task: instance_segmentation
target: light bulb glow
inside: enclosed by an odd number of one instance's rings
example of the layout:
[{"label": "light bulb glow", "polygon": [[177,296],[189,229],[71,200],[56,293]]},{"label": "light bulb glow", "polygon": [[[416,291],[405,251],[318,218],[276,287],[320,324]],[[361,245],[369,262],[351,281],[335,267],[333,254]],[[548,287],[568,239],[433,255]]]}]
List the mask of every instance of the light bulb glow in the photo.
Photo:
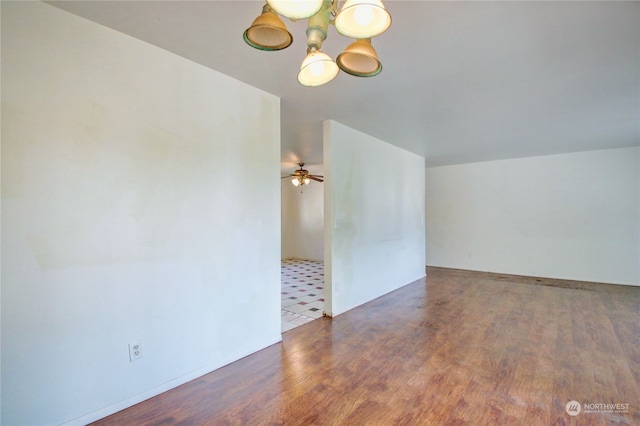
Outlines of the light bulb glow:
[{"label": "light bulb glow", "polygon": [[304,185],[309,185],[311,180],[309,180],[311,179],[307,177],[306,179],[305,177],[303,181]]},{"label": "light bulb glow", "polygon": [[354,19],[357,24],[361,26],[366,26],[372,23],[374,19],[374,11],[372,6],[364,4],[355,10],[354,15]]},{"label": "light bulb glow", "polygon": [[319,11],[323,4],[323,0],[267,0],[268,5],[277,13],[288,18],[295,19],[301,19],[310,17]]},{"label": "light bulb glow", "polygon": [[335,19],[335,26],[339,33],[346,36],[358,39],[370,38],[381,34],[388,29],[391,24],[391,16],[385,8],[381,0],[347,0],[338,14]]},{"label": "light bulb glow", "polygon": [[292,180],[292,184],[295,186],[299,186],[300,183],[297,177],[294,177]]},{"label": "light bulb glow", "polygon": [[325,65],[324,65],[323,61],[319,60],[319,61],[314,62],[309,65],[309,72],[315,76],[321,76],[323,73],[325,69]]},{"label": "light bulb glow", "polygon": [[307,55],[303,61],[298,76],[298,80],[302,85],[309,86],[318,86],[327,83],[335,78],[339,72],[339,69],[336,63],[326,54],[320,51],[315,50],[311,50]]}]

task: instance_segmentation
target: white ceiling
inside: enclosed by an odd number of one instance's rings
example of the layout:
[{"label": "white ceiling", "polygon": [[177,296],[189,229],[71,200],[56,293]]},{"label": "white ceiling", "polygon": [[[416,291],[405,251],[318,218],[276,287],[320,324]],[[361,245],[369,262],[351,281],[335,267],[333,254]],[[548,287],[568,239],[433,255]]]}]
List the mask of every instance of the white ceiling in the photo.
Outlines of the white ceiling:
[{"label": "white ceiling", "polygon": [[[261,11],[263,1],[85,1],[49,2],[56,6],[175,53],[281,97],[282,161],[290,169],[299,161],[322,164],[322,120],[332,119],[425,157],[428,166],[640,145],[640,2],[531,1],[527,2],[494,1],[385,1],[385,5],[394,19],[390,30],[372,41],[384,66],[381,74],[373,78],[357,78],[343,73],[326,86],[311,88],[300,86],[295,77],[306,51],[305,22],[284,20],[295,39],[291,47],[280,52],[263,52],[248,47],[241,35]],[[323,50],[334,58],[351,42],[330,28]]]}]

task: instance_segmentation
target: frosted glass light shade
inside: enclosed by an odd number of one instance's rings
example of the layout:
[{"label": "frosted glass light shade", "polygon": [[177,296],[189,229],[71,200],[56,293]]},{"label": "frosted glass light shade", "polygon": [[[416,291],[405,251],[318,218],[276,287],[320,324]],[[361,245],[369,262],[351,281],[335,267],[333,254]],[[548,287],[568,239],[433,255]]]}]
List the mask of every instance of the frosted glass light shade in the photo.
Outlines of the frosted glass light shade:
[{"label": "frosted glass light shade", "polygon": [[299,186],[300,182],[298,178],[299,177],[294,177],[292,180],[292,184],[295,186]]},{"label": "frosted glass light shade", "polygon": [[389,28],[391,24],[391,16],[385,8],[381,0],[347,0],[335,20],[336,29],[343,35],[354,38],[370,38],[381,34]]},{"label": "frosted glass light shade", "polygon": [[371,44],[370,39],[359,39],[348,46],[336,59],[337,65],[345,72],[352,75],[360,77],[371,77],[379,74],[383,68],[378,58],[377,53]]},{"label": "frosted glass light shade", "polygon": [[308,178],[304,178],[303,181],[304,185],[309,185],[311,181],[311,179],[307,177]]},{"label": "frosted glass light shade", "polygon": [[291,19],[301,19],[310,17],[317,13],[323,5],[323,0],[267,0],[268,5],[279,14]]},{"label": "frosted glass light shade", "polygon": [[339,69],[336,63],[326,54],[317,50],[311,50],[307,55],[303,61],[298,76],[298,80],[302,85],[309,86],[318,86],[329,82],[335,78],[339,72]]},{"label": "frosted glass light shade", "polygon": [[289,46],[292,42],[293,38],[280,18],[274,13],[270,11],[264,11],[259,17],[255,19],[250,27],[243,33],[243,38],[247,44],[257,49],[268,51],[280,50]]}]

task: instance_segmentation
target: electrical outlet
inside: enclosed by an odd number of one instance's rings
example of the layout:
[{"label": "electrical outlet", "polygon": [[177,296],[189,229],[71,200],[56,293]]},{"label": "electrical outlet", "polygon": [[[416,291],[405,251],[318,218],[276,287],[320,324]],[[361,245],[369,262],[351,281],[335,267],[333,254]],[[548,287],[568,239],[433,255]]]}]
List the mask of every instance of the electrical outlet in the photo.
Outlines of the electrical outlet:
[{"label": "electrical outlet", "polygon": [[129,343],[129,350],[130,362],[132,362],[139,359],[143,357],[141,344],[138,342],[131,342],[133,343]]}]

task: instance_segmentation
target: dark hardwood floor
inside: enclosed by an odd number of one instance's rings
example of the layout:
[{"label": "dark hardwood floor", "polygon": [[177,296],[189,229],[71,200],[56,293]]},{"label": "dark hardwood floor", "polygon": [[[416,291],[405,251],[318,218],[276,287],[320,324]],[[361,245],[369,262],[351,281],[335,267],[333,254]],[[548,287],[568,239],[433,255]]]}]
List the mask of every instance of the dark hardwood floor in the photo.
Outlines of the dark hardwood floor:
[{"label": "dark hardwood floor", "polygon": [[[640,425],[640,287],[621,286],[530,278],[428,267],[428,279],[420,280],[333,319],[322,318],[284,333],[282,343],[270,347],[177,388],[95,423],[101,425],[539,425]],[[572,400],[580,402],[582,411],[577,416],[569,416],[564,407]],[[614,413],[598,404],[622,403]]]}]

